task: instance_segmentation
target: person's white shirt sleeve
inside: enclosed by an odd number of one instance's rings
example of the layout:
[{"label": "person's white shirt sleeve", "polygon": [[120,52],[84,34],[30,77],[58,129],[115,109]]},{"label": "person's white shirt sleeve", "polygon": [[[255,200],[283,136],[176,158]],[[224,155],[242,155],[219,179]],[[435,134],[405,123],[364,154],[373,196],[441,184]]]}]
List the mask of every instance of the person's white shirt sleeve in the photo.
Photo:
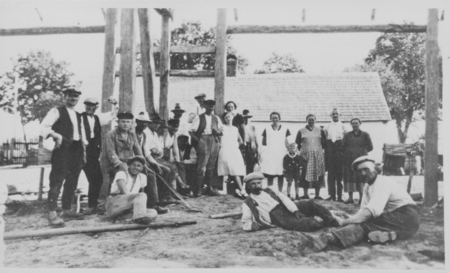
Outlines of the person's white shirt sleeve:
[{"label": "person's white shirt sleeve", "polygon": [[[379,183],[378,184],[376,180],[375,182],[372,186],[372,191],[370,199],[365,207],[365,208],[369,210],[374,218],[378,217],[379,216],[383,213],[390,196],[390,192],[389,185],[386,183]],[[377,181],[379,182],[385,182],[385,180],[380,180],[382,181]],[[370,190],[370,187],[367,189]]]},{"label": "person's white shirt sleeve", "polygon": [[191,126],[189,130],[191,132],[196,132],[199,126],[200,120],[199,116],[197,115],[194,119]]},{"label": "person's white shirt sleeve", "polygon": [[293,213],[294,212],[298,210],[298,209],[294,202],[291,200],[285,195],[281,193],[277,190],[276,191],[275,187],[270,187],[277,195],[280,199],[281,201],[286,207],[289,211]]},{"label": "person's white shirt sleeve", "polygon": [[59,112],[57,108],[52,108],[47,114],[41,123],[41,130],[40,135],[45,139],[47,139],[50,133],[51,134],[53,132],[52,127],[56,122],[59,118]]}]

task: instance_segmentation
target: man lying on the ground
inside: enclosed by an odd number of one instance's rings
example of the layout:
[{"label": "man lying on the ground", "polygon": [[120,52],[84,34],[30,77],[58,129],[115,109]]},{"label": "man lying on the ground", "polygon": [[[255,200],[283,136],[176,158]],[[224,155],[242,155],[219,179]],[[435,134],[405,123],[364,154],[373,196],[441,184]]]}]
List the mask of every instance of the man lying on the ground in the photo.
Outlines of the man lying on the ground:
[{"label": "man lying on the ground", "polygon": [[[243,229],[247,231],[255,231],[269,228],[277,226],[289,230],[303,231],[308,232],[315,231],[324,227],[337,226],[338,224],[333,215],[324,207],[316,203],[312,200],[306,201],[302,201],[295,203],[286,196],[272,187],[263,189],[262,186],[262,180],[265,178],[263,174],[254,172],[248,175],[243,179],[246,184],[246,190],[250,195],[244,202],[242,206],[243,215],[242,216]],[[319,216],[324,221],[320,222],[311,217]]]},{"label": "man lying on the ground", "polygon": [[342,227],[334,230],[329,233],[324,233],[318,236],[305,235],[312,241],[316,251],[321,251],[330,244],[335,244],[347,247],[365,239],[368,239],[375,243],[383,243],[397,239],[407,239],[414,235],[419,229],[419,215],[417,206],[408,193],[394,181],[384,176],[378,175],[375,165],[375,161],[367,156],[363,156],[356,159],[352,164],[352,168],[357,174],[357,179],[361,180],[365,185],[363,189],[363,196],[360,210],[354,215],[345,220],[336,218]]},{"label": "man lying on the ground", "polygon": [[111,187],[111,193],[106,203],[106,215],[110,218],[115,218],[128,210],[133,209],[133,223],[148,225],[155,217],[157,213],[154,210],[154,215],[150,216],[147,212],[147,196],[143,191],[147,184],[147,179],[146,175],[142,173],[145,165],[145,158],[141,156],[135,156],[127,161],[128,169],[125,171],[118,171]]}]

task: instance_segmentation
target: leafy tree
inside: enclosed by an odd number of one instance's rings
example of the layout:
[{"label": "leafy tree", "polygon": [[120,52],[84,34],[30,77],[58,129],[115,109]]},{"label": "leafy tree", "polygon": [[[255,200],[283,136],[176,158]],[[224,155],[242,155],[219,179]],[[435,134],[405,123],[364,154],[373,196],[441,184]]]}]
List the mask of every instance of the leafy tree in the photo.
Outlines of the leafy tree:
[{"label": "leafy tree", "polygon": [[[25,56],[19,55],[18,59],[13,62],[13,69],[1,76],[0,89],[0,107],[6,111],[12,113],[18,110],[21,116],[22,124],[25,124],[31,121],[36,120],[42,121],[48,111],[53,107],[58,106],[63,104],[62,95],[62,90],[71,86],[70,84],[73,73],[67,70],[68,65],[65,61],[58,62],[54,60],[49,52],[39,50],[30,52]],[[17,106],[15,110],[13,89],[18,84]]]},{"label": "leafy tree", "polygon": [[[188,22],[182,24],[181,27],[174,29],[171,33],[171,46],[179,45],[200,46],[215,45],[216,41],[215,32],[215,28],[211,28],[208,30],[203,29],[200,22]],[[210,70],[214,70],[215,56],[214,54],[187,54],[178,53],[174,54],[171,54],[170,63],[171,69],[191,69]],[[237,56],[237,72],[245,75],[248,64],[248,60],[237,54],[237,51],[230,44],[231,36],[227,35],[227,55],[231,54]],[[155,54],[155,60],[157,68],[159,65],[159,54]],[[160,45],[160,41],[156,40],[155,45]]]},{"label": "leafy tree", "polygon": [[[375,48],[370,51],[364,65],[358,65],[352,68],[346,69],[346,71],[375,71],[379,73],[384,94],[390,111],[391,117],[395,120],[400,143],[404,143],[407,138],[409,128],[418,112],[424,110],[425,105],[425,75],[424,68],[425,46],[425,35],[414,33],[385,33],[377,39]],[[441,69],[441,80],[442,78],[442,67]]]},{"label": "leafy tree", "polygon": [[258,74],[262,74],[283,73],[303,73],[305,72],[298,63],[298,60],[293,57],[292,54],[279,55],[275,52],[273,52],[271,57],[265,61],[261,70],[257,70],[253,73]]}]

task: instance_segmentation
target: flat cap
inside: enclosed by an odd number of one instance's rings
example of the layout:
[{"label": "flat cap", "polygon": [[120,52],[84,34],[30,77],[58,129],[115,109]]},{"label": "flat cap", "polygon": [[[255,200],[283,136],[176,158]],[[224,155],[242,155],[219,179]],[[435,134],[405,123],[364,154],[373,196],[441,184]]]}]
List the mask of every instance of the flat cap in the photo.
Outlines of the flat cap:
[{"label": "flat cap", "polygon": [[375,160],[368,156],[362,156],[354,160],[351,166],[352,170],[355,171],[359,164],[364,163],[362,162],[367,162],[367,161],[371,162],[375,164]]},{"label": "flat cap", "polygon": [[258,172],[254,172],[252,173],[251,173],[244,177],[243,182],[246,183],[250,182],[254,180],[263,180],[265,178],[263,174]]},{"label": "flat cap", "polygon": [[204,105],[213,105],[213,106],[217,103],[213,100],[205,100],[204,103]]},{"label": "flat cap", "polygon": [[132,113],[128,112],[122,112],[117,114],[117,117],[120,121],[120,119],[133,119],[134,117]]},{"label": "flat cap", "polygon": [[144,157],[140,156],[135,156],[133,157],[129,159],[128,158],[127,165],[131,165],[131,163],[135,162],[133,161],[138,161],[142,163],[144,166],[146,162]]},{"label": "flat cap", "polygon": [[62,91],[64,94],[68,93],[81,95],[81,91],[77,90],[73,88],[68,88]]},{"label": "flat cap", "polygon": [[95,98],[87,98],[84,102],[84,104],[93,105],[98,105],[99,103],[97,99]]},{"label": "flat cap", "polygon": [[198,94],[198,95],[194,97],[196,99],[200,97],[206,97],[206,94],[202,93]]}]

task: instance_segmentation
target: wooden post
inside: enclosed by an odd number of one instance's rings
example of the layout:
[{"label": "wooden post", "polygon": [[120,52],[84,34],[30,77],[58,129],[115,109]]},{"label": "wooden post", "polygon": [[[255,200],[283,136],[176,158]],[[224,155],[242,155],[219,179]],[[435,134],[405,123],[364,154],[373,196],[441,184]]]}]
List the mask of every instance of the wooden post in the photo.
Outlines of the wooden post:
[{"label": "wooden post", "polygon": [[214,96],[216,103],[215,110],[215,114],[221,117],[224,111],[224,100],[225,88],[226,66],[227,42],[227,21],[226,23],[227,15],[227,9],[218,9],[217,16],[216,41],[215,67],[215,85]]},{"label": "wooden post", "polygon": [[[105,29],[105,42],[104,61],[103,76],[102,91],[101,112],[106,112],[111,111],[111,105],[108,101],[108,98],[113,95],[114,89],[114,76],[115,52],[115,26],[117,22],[117,9],[107,9],[105,18],[106,22]],[[111,125],[102,126],[102,135],[105,135],[111,129]]]},{"label": "wooden post", "polygon": [[162,22],[161,41],[160,64],[160,91],[159,110],[159,114],[161,118],[167,121],[169,116],[168,101],[169,72],[170,70],[170,47],[171,37],[169,21],[170,17],[166,14],[162,14]]},{"label": "wooden post", "polygon": [[135,89],[136,61],[136,44],[134,22],[134,17],[135,9],[122,9],[121,16],[121,56],[120,73],[119,100],[119,111],[126,111],[133,112],[133,98]]},{"label": "wooden post", "polygon": [[438,36],[438,9],[429,9],[425,50],[425,114],[426,118],[425,139],[425,172],[424,176],[425,180],[424,191],[425,198],[424,203],[424,207],[430,207],[438,201],[438,127],[439,89],[439,60],[438,58],[439,50],[437,38]]},{"label": "wooden post", "polygon": [[40,177],[38,193],[38,201],[42,201],[43,187],[44,175],[45,171],[45,167],[41,167]]},{"label": "wooden post", "polygon": [[149,9],[138,9],[139,20],[140,28],[139,26],[141,42],[140,45],[142,73],[143,78],[144,92],[145,103],[146,107],[146,111],[151,115],[155,113],[154,96],[155,70],[155,64],[153,54],[153,45],[151,39],[150,31],[149,18],[150,14]]}]

